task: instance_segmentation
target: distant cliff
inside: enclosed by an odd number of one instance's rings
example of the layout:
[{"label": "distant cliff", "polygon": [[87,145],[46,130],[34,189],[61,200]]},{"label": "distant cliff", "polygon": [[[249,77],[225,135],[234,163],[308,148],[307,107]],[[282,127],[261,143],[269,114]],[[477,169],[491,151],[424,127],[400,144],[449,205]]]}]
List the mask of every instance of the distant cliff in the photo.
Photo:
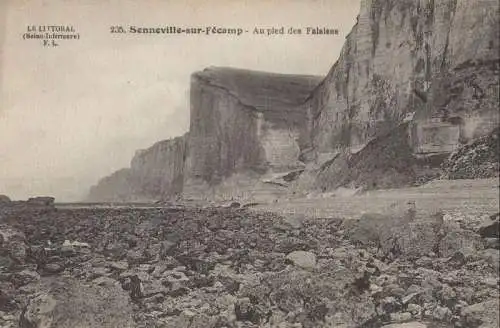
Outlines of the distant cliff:
[{"label": "distant cliff", "polygon": [[152,199],[159,198],[168,198],[180,194],[183,188],[184,170],[184,165],[186,154],[186,136],[184,136],[158,142],[148,149],[138,151],[131,162],[131,174],[140,188],[140,192],[142,196]]},{"label": "distant cliff", "polygon": [[138,193],[136,189],[136,185],[132,176],[130,168],[125,168],[115,172],[110,175],[100,179],[96,185],[91,187],[88,195],[86,201],[97,202],[119,202],[136,201],[135,197]]},{"label": "distant cliff", "polygon": [[358,148],[377,136],[385,134],[399,124],[408,113],[415,112],[417,121],[435,116],[446,117],[460,117],[465,126],[464,137],[471,138],[490,132],[498,123],[498,94],[499,54],[498,1],[494,0],[364,0],[357,23],[347,38],[339,59],[320,86],[314,91],[305,105],[310,121],[309,129],[311,146],[319,152],[331,152],[337,148],[346,146]]},{"label": "distant cliff", "polygon": [[184,165],[186,153],[186,135],[181,137],[160,141],[147,149],[137,151],[131,162],[130,168],[124,168],[100,180],[97,185],[91,188],[87,200],[92,201],[110,201],[115,202],[148,201],[175,197],[182,192],[183,182]]}]

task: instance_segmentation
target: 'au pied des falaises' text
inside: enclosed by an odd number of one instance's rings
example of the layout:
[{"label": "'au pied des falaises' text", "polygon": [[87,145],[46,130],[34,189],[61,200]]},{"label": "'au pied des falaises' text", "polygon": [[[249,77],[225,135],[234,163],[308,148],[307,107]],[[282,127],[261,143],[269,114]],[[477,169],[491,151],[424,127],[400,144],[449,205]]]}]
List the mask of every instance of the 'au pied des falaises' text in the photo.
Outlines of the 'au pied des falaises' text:
[{"label": "'au pied des falaises' text", "polygon": [[191,35],[195,34],[202,35],[217,35],[219,34],[234,35],[238,36],[244,33],[250,33],[260,35],[281,35],[290,34],[323,35],[338,35],[339,31],[338,29],[323,27],[316,27],[296,28],[292,27],[288,28],[282,27],[278,27],[264,28],[256,27],[252,29],[234,28],[212,26],[204,27],[184,27],[174,26],[152,27],[147,27],[129,26],[127,30],[128,32],[134,34],[184,34]]}]

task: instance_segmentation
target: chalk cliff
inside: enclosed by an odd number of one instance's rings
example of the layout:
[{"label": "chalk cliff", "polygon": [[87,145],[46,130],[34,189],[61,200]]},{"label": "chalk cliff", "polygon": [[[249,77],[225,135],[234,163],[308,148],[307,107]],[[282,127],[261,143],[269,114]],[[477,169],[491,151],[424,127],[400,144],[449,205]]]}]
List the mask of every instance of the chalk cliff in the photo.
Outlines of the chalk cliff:
[{"label": "chalk cliff", "polygon": [[87,200],[92,201],[115,201],[119,202],[140,201],[148,201],[175,197],[182,192],[183,182],[184,165],[186,153],[186,135],[183,136],[161,141],[146,149],[137,151],[131,162],[130,168],[124,168],[100,180],[96,186],[92,187]]},{"label": "chalk cliff", "polygon": [[[237,191],[259,190],[264,195],[270,192],[269,185],[274,185],[272,193],[279,194],[282,186],[273,179],[280,173],[304,171],[304,162],[313,165],[313,170],[306,166],[307,188],[326,190],[342,186],[377,188],[402,186],[422,177],[418,163],[422,155],[450,153],[461,144],[489,133],[499,124],[499,5],[497,0],[362,0],[360,13],[356,24],[346,39],[340,56],[324,79],[312,76],[283,75],[229,68],[208,68],[191,76],[190,135],[176,141],[161,142],[135,156],[130,169],[120,171],[102,181],[91,192],[92,198],[100,199],[115,192],[122,200],[127,192],[136,197],[160,199],[182,193],[185,197],[204,198],[222,192],[222,198],[233,197]],[[397,178],[386,179],[389,174]],[[424,159],[423,166],[430,166]]]},{"label": "chalk cliff", "polygon": [[147,149],[138,151],[131,162],[131,174],[140,188],[140,194],[148,199],[167,198],[174,196],[182,192],[183,184],[184,165],[186,153],[186,136],[160,141]]},{"label": "chalk cliff", "polygon": [[85,201],[96,202],[121,202],[134,201],[135,196],[137,193],[137,189],[129,168],[123,168],[99,180],[97,184],[91,187],[88,195]]},{"label": "chalk cliff", "polygon": [[193,74],[191,80],[190,99],[191,103],[190,114],[189,150],[186,165],[185,193],[195,194],[204,193],[210,188],[219,184],[225,179],[236,173],[248,172],[260,174],[282,171],[297,167],[302,141],[299,137],[306,128],[306,114],[299,105],[304,102],[310,93],[321,81],[321,77],[277,74],[227,68],[209,68]]},{"label": "chalk cliff", "polygon": [[370,140],[395,128],[409,112],[415,112],[415,120],[425,120],[435,116],[443,118],[458,117],[463,127],[463,138],[467,139],[488,133],[498,124],[498,94],[499,54],[498,1],[492,0],[469,1],[463,0],[363,0],[357,23],[347,38],[339,59],[320,86],[314,91],[304,106],[310,120],[308,132],[311,147],[320,153],[327,153],[343,147],[360,148]]},{"label": "chalk cliff", "polygon": [[300,137],[306,135],[307,121],[306,114],[300,106],[323,78],[315,76],[287,75],[228,68],[212,67],[192,74],[190,93],[190,132],[183,137],[162,141],[145,150],[138,151],[132,160],[130,168],[122,170],[100,181],[90,192],[89,200],[127,201],[165,199],[171,198],[181,193],[188,198],[203,198],[209,195],[224,199],[239,194],[238,198],[254,198],[248,194],[260,193],[265,197],[280,190],[260,181],[263,175],[292,170],[304,164],[297,161],[304,141]]}]

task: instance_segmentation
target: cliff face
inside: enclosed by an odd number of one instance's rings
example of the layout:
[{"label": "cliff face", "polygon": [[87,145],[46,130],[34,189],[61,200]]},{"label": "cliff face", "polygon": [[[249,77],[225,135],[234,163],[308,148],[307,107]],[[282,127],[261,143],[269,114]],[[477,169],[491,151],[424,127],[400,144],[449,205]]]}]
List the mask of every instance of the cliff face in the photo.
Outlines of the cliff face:
[{"label": "cliff face", "polygon": [[146,201],[170,198],[182,193],[183,183],[184,165],[186,153],[186,136],[175,138],[158,142],[147,149],[137,151],[131,162],[130,168],[126,168],[118,171],[107,177],[100,180],[97,185],[91,188],[88,198],[89,201]]},{"label": "cliff face", "polygon": [[178,137],[173,139],[161,141],[147,149],[138,151],[131,162],[131,173],[135,180],[140,187],[142,195],[152,199],[159,198],[168,198],[173,196],[182,192],[183,182],[184,164],[186,152],[186,137]]},{"label": "cliff face", "polygon": [[99,180],[99,181],[95,186],[91,187],[86,200],[93,202],[122,202],[135,200],[133,196],[137,194],[133,177],[129,168],[125,168],[114,172],[114,173]]},{"label": "cliff face", "polygon": [[357,23],[347,38],[339,59],[324,79],[311,76],[284,75],[227,68],[208,68],[191,76],[190,132],[187,137],[161,142],[135,156],[130,169],[120,171],[101,181],[91,194],[100,199],[113,195],[121,199],[156,199],[169,197],[180,193],[189,198],[211,197],[220,192],[225,199],[238,193],[244,196],[256,190],[263,196],[282,193],[280,188],[271,190],[266,180],[273,181],[273,175],[291,170],[301,171],[303,163],[317,159],[310,165],[321,168],[307,169],[308,187],[324,190],[349,185],[371,188],[399,186],[409,184],[420,175],[417,155],[452,152],[459,144],[489,133],[499,124],[498,119],[500,57],[499,52],[499,6],[497,0],[363,0]]},{"label": "cliff face", "polygon": [[298,160],[303,142],[302,138],[307,127],[306,113],[299,105],[304,102],[313,89],[320,83],[322,77],[275,74],[227,68],[210,68],[192,75],[191,90],[190,132],[185,136],[159,142],[145,150],[138,151],[132,160],[130,168],[119,171],[101,180],[90,192],[89,200],[120,201],[132,201],[166,199],[182,193],[187,197],[198,198],[215,195],[220,198],[253,196],[258,193],[262,197],[282,192],[260,182],[262,174],[286,171],[301,165]]},{"label": "cliff face", "polygon": [[189,138],[189,150],[186,165],[186,191],[217,185],[234,173],[249,171],[263,174],[268,171],[280,171],[295,166],[300,152],[301,141],[298,137],[306,127],[306,114],[299,106],[319,83],[321,78],[311,76],[284,75],[226,68],[210,68],[192,75],[191,86],[191,120]]},{"label": "cliff face", "polygon": [[436,115],[443,118],[460,117],[463,127],[463,138],[470,138],[490,132],[498,123],[498,91],[499,55],[498,2],[494,0],[467,1],[463,0],[363,0],[357,23],[347,38],[340,57],[323,82],[312,94],[304,106],[310,120],[307,137],[310,141],[310,146],[320,153],[332,152],[336,149],[346,147],[358,148],[377,136],[385,134],[399,124],[408,113],[415,112],[415,120],[425,120]]}]

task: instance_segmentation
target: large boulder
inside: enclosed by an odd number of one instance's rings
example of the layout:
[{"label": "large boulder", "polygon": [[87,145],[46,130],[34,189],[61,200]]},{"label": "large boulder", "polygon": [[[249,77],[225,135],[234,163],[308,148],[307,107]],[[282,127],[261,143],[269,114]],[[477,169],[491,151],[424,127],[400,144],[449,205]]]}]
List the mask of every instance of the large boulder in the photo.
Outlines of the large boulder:
[{"label": "large boulder", "polygon": [[36,206],[53,206],[55,201],[55,198],[53,197],[44,196],[42,197],[38,197],[30,198],[27,200],[27,204],[29,205]]},{"label": "large boulder", "polygon": [[384,215],[376,213],[368,213],[362,215],[361,218],[354,220],[345,220],[342,225],[342,229],[344,229],[348,238],[356,245],[369,246],[378,246],[380,241],[379,235],[381,231],[392,224],[395,220],[394,218]]},{"label": "large boulder", "polygon": [[479,235],[474,232],[469,230],[465,230],[458,227],[445,227],[444,235],[440,238],[438,248],[438,254],[442,257],[449,257],[453,255],[457,252],[461,252],[465,255],[474,253],[478,250],[481,250],[483,247],[483,243]]},{"label": "large boulder", "polygon": [[410,222],[403,224],[390,226],[380,231],[380,247],[384,254],[391,257],[402,257],[411,259],[415,259],[433,252],[440,237],[440,224],[432,220],[422,220],[424,221]]},{"label": "large boulder", "polygon": [[42,291],[34,295],[29,301],[28,305],[24,308],[20,318],[19,328],[72,328],[76,327],[95,328],[107,327],[126,328],[132,328],[136,327],[132,316],[133,310],[127,293],[118,285],[107,285],[106,287],[88,286],[76,280],[59,278],[56,280],[43,283]]},{"label": "large boulder", "polygon": [[499,238],[500,234],[500,220],[498,214],[492,216],[484,221],[479,228],[479,234],[484,238]]},{"label": "large boulder", "polygon": [[[347,236],[353,243],[363,246],[377,246],[384,255],[392,259],[396,258],[415,259],[434,253],[442,257],[449,257],[458,252],[465,254],[471,254],[484,248],[484,244],[479,235],[471,230],[462,229],[459,225],[444,221],[444,213],[437,213],[427,218],[412,219],[408,214],[395,216],[380,214],[365,214],[358,220],[346,220],[344,226]],[[494,227],[484,226],[484,230],[491,234]]]},{"label": "large boulder", "polygon": [[305,269],[314,269],[316,265],[316,255],[313,253],[305,251],[295,251],[290,253],[285,257],[295,265],[299,267],[301,267]]},{"label": "large boulder", "polygon": [[10,198],[8,196],[4,195],[0,195],[0,204],[7,204],[11,202]]},{"label": "large boulder", "polygon": [[443,224],[442,217],[438,214],[427,219],[415,219],[415,215],[410,210],[397,216],[373,213],[371,214],[364,214],[359,220],[345,220],[343,227],[346,231],[347,237],[355,244],[363,246],[374,246],[379,247],[384,254],[393,258],[397,257],[416,258],[428,254],[434,250],[440,238],[440,233]]},{"label": "large boulder", "polygon": [[500,322],[499,313],[499,302],[498,298],[483,302],[474,304],[466,307],[462,310],[461,315],[464,323],[463,327],[495,328],[499,327]]},{"label": "large boulder", "polygon": [[0,224],[0,268],[3,266],[7,267],[13,264],[21,265],[25,263],[26,256],[28,247],[26,244],[26,239],[24,234],[8,225],[4,224]]}]

